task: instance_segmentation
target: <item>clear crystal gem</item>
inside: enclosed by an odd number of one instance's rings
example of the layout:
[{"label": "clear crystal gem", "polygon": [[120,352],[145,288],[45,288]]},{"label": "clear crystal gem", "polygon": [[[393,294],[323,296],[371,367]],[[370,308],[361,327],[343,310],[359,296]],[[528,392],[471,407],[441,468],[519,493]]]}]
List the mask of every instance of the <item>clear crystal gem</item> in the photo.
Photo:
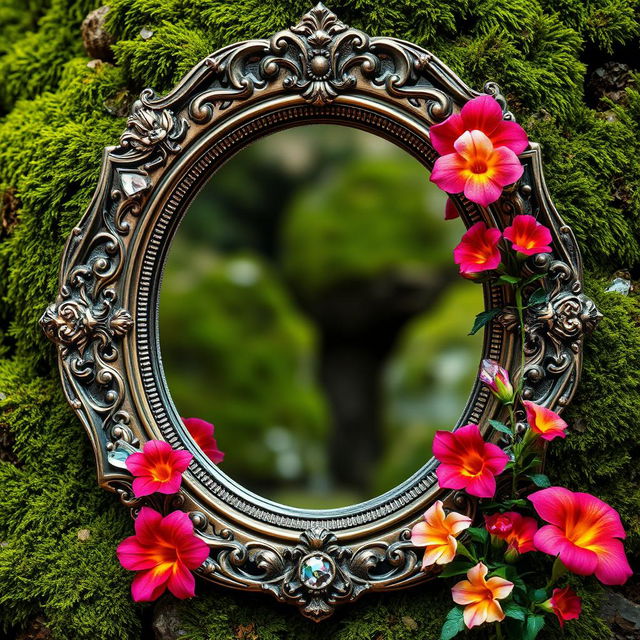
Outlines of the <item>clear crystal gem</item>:
[{"label": "clear crystal gem", "polygon": [[131,173],[122,173],[120,177],[124,193],[128,196],[133,195],[145,189],[149,186],[149,181],[147,177],[143,175]]},{"label": "clear crystal gem", "polygon": [[318,554],[309,556],[303,559],[300,569],[301,579],[304,584],[310,588],[315,589],[320,589],[326,586],[333,580],[334,574],[334,567],[327,557]]}]

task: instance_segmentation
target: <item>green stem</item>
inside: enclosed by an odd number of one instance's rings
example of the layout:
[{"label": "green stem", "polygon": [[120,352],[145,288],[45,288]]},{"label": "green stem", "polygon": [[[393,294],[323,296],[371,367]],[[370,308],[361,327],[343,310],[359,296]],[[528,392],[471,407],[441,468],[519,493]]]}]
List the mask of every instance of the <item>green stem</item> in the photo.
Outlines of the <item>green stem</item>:
[{"label": "green stem", "polygon": [[500,624],[500,622],[496,622],[496,640],[503,640],[503,636],[502,631]]},{"label": "green stem", "polygon": [[523,295],[522,286],[517,286],[515,290],[516,304],[520,328],[521,344],[521,356],[520,361],[521,373],[518,384],[517,392],[518,396],[522,391],[524,382],[525,364],[525,340],[526,336],[524,324],[523,301]]},{"label": "green stem", "polygon": [[469,550],[466,547],[462,542],[458,541],[457,548],[457,553],[466,557],[476,564],[478,563],[477,557]]}]

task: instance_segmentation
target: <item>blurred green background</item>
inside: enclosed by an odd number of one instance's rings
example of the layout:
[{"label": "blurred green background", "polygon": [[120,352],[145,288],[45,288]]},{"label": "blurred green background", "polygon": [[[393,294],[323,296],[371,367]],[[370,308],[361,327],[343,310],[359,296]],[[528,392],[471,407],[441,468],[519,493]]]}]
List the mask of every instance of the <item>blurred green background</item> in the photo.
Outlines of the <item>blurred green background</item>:
[{"label": "blurred green background", "polygon": [[160,335],[164,367],[173,400],[182,417],[197,416],[214,423],[219,446],[226,454],[220,468],[243,485],[277,502],[308,508],[332,508],[360,502],[390,489],[419,469],[430,457],[434,430],[451,428],[460,415],[475,378],[483,336],[467,336],[475,314],[482,310],[482,288],[459,277],[451,254],[465,228],[460,220],[444,222],[445,195],[429,182],[427,170],[406,152],[370,133],[334,125],[315,125],[291,129],[262,139],[239,153],[217,172],[191,206],[175,238],[165,270],[160,303]]}]

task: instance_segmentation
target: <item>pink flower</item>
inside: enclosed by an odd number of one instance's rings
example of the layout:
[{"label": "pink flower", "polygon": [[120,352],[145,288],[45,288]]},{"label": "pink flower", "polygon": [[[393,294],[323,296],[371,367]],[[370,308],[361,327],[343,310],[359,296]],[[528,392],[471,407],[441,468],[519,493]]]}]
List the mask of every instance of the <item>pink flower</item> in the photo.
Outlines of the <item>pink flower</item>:
[{"label": "pink flower", "polygon": [[422,564],[423,568],[435,564],[448,564],[454,559],[457,549],[457,537],[466,529],[471,526],[471,518],[455,512],[451,512],[445,516],[442,501],[438,500],[427,511],[424,515],[424,520],[416,524],[412,529],[411,541],[414,546],[421,547],[426,547]]},{"label": "pink flower", "polygon": [[454,262],[459,265],[461,274],[465,276],[479,272],[496,269],[501,261],[501,255],[498,245],[501,235],[499,230],[492,228],[488,228],[483,221],[473,224],[463,236],[461,241],[454,250]]},{"label": "pink flower", "polygon": [[442,463],[437,467],[436,472],[440,487],[458,490],[465,489],[469,494],[482,498],[489,498],[494,496],[496,489],[495,476],[501,474],[508,461],[508,457],[500,447],[484,441],[477,426],[473,424],[469,424],[452,432],[448,431],[437,431],[433,443],[433,456]]},{"label": "pink flower", "polygon": [[479,378],[482,383],[486,385],[499,400],[504,404],[510,404],[513,402],[515,393],[507,371],[494,360],[490,359],[483,359],[480,367]]},{"label": "pink flower", "polygon": [[524,170],[517,155],[505,146],[494,147],[491,141],[481,130],[464,131],[454,144],[455,152],[439,157],[434,164],[430,180],[447,193],[463,193],[468,199],[485,207],[499,199],[505,186],[516,182],[522,175]]},{"label": "pink flower", "polygon": [[134,578],[131,589],[134,601],[148,601],[155,600],[168,588],[172,594],[181,599],[193,597],[195,592],[195,579],[190,570],[198,568],[209,555],[209,546],[194,535],[192,522],[188,515],[181,511],[174,511],[165,517],[150,507],[142,507],[135,523],[135,535],[127,538],[121,542],[117,549],[118,560],[125,569],[139,572]]},{"label": "pink flower", "polygon": [[166,494],[173,494],[179,491],[183,474],[193,457],[191,453],[181,450],[174,450],[166,441],[150,440],[144,444],[143,451],[139,453],[132,453],[126,460],[127,469],[135,476],[133,483],[133,490],[136,497],[146,496],[156,492]]},{"label": "pink flower", "polygon": [[621,540],[627,537],[617,512],[601,500],[587,493],[575,493],[561,487],[551,487],[534,493],[528,496],[539,516],[550,524],[540,528],[533,538],[537,549],[552,556],[558,556],[569,571],[579,575],[587,575],[594,574],[604,585],[619,585],[624,583],[632,574]]},{"label": "pink flower", "polygon": [[485,516],[485,525],[490,534],[495,537],[506,541],[508,545],[506,553],[508,558],[513,559],[518,555],[535,550],[534,537],[538,527],[535,519],[530,517],[526,517],[516,512],[507,512]]},{"label": "pink flower", "polygon": [[547,253],[551,252],[550,244],[552,240],[551,232],[547,227],[541,224],[531,215],[516,215],[512,221],[512,225],[506,228],[503,235],[507,240],[511,241],[513,250],[528,256],[540,253]]},{"label": "pink flower", "polygon": [[567,437],[565,431],[569,425],[557,414],[551,410],[536,404],[530,401],[522,401],[526,411],[527,420],[532,431],[540,436],[544,440],[550,441],[557,437],[563,438]]},{"label": "pink flower", "polygon": [[488,580],[485,579],[488,572],[487,566],[480,562],[468,571],[467,576],[468,580],[459,581],[452,589],[452,596],[455,603],[465,607],[463,615],[465,625],[469,628],[480,625],[486,622],[498,622],[504,619],[505,615],[498,600],[507,598],[513,591],[514,583],[499,577],[493,577]]},{"label": "pink flower", "polygon": [[562,589],[557,588],[553,590],[552,597],[540,605],[544,610],[555,613],[559,621],[561,627],[564,627],[565,621],[579,618],[582,609],[581,602],[581,598],[575,593],[571,587],[566,587]]},{"label": "pink flower", "polygon": [[479,130],[489,138],[494,147],[507,147],[517,155],[526,149],[528,145],[528,138],[526,133],[520,125],[512,121],[504,121],[502,110],[498,102],[491,96],[483,94],[468,101],[462,108],[460,114],[453,114],[440,124],[433,125],[430,130],[431,143],[440,156],[455,152],[454,143],[465,131]]},{"label": "pink flower", "polygon": [[210,459],[213,463],[218,464],[224,460],[224,453],[218,449],[217,442],[214,436],[214,425],[199,418],[181,418],[190,434],[200,448]]},{"label": "pink flower", "polygon": [[505,541],[513,528],[513,523],[509,513],[498,513],[490,515],[484,515],[485,527],[490,534]]}]

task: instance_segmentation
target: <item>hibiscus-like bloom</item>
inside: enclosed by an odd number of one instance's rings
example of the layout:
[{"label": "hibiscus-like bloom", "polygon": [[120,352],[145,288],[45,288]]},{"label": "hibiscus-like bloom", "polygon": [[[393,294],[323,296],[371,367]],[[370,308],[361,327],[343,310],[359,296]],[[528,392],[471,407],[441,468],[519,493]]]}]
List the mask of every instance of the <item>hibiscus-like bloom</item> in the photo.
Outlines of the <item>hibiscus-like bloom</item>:
[{"label": "hibiscus-like bloom", "polygon": [[498,399],[504,404],[510,404],[513,402],[515,393],[507,371],[494,360],[490,359],[483,359],[480,367],[479,376],[480,381],[487,386]]},{"label": "hibiscus-like bloom", "polygon": [[515,182],[522,176],[524,169],[517,155],[505,146],[494,147],[491,141],[481,130],[464,131],[454,144],[455,152],[439,157],[434,164],[430,180],[447,193],[455,194],[462,193],[470,200],[486,207],[500,198],[504,187]]},{"label": "hibiscus-like bloom", "polygon": [[199,418],[181,418],[190,434],[200,448],[209,458],[213,463],[217,464],[223,461],[224,457],[224,453],[218,449],[217,442],[214,436],[214,425]]},{"label": "hibiscus-like bloom", "polygon": [[156,492],[166,494],[173,494],[179,491],[183,474],[193,457],[191,453],[181,450],[175,450],[165,441],[151,440],[145,443],[142,452],[134,453],[127,457],[126,462],[127,469],[135,476],[132,487],[136,497],[146,496]]},{"label": "hibiscus-like bloom", "polygon": [[411,540],[412,544],[418,547],[426,547],[422,564],[423,568],[435,564],[447,564],[453,560],[457,551],[457,537],[472,524],[471,518],[455,512],[451,512],[445,516],[442,501],[438,500],[435,504],[430,507],[424,515],[424,520],[412,527]]},{"label": "hibiscus-like bloom", "polygon": [[188,515],[181,511],[175,511],[165,517],[150,507],[142,507],[135,523],[135,534],[121,542],[117,549],[118,558],[122,566],[128,570],[139,571],[132,583],[131,591],[134,601],[148,601],[155,600],[168,588],[172,594],[181,599],[193,597],[195,592],[195,580],[191,570],[198,568],[209,555],[208,545],[194,535],[193,524]]},{"label": "hibiscus-like bloom", "polygon": [[482,498],[489,498],[494,496],[496,489],[496,483],[495,476],[503,472],[509,458],[499,446],[484,441],[477,426],[473,424],[468,424],[452,432],[448,431],[437,431],[433,443],[433,455],[441,464],[435,469],[440,487],[457,490],[464,489],[470,494]]},{"label": "hibiscus-like bloom", "polygon": [[532,431],[537,434],[543,439],[549,441],[557,437],[563,438],[567,437],[565,431],[569,425],[556,413],[549,409],[536,404],[530,401],[523,401],[526,411],[527,420]]},{"label": "hibiscus-like bloom", "polygon": [[569,571],[579,575],[587,575],[594,574],[604,585],[619,585],[624,583],[632,574],[621,540],[626,537],[619,515],[614,509],[599,499],[587,493],[575,493],[563,487],[551,487],[534,493],[528,496],[539,516],[549,524],[539,529],[534,538],[536,549],[554,556],[558,556]]},{"label": "hibiscus-like bloom", "polygon": [[502,257],[498,246],[501,236],[500,230],[493,228],[488,228],[484,222],[479,222],[470,227],[454,250],[454,262],[459,265],[461,274],[465,276],[480,272],[496,269],[500,264]]},{"label": "hibiscus-like bloom", "polygon": [[491,535],[503,540],[506,540],[513,528],[513,522],[510,516],[510,513],[498,513],[490,515],[484,515],[485,527],[490,534]]},{"label": "hibiscus-like bloom", "polygon": [[498,601],[507,598],[511,593],[514,586],[512,582],[496,576],[486,580],[488,568],[481,562],[468,571],[467,576],[468,580],[459,581],[452,589],[452,596],[455,603],[465,606],[463,615],[465,625],[469,628],[488,622],[503,621],[505,615]]},{"label": "hibiscus-like bloom", "polygon": [[550,244],[552,240],[551,232],[548,228],[540,223],[532,215],[516,215],[512,221],[512,225],[507,227],[504,232],[504,237],[512,243],[512,248],[519,253],[529,256],[540,253],[547,253],[551,252]]},{"label": "hibiscus-like bloom", "polygon": [[561,627],[564,627],[565,621],[579,618],[582,609],[581,602],[581,598],[575,593],[571,587],[566,587],[561,589],[557,588],[553,590],[552,597],[540,605],[546,611],[555,613],[559,621]]},{"label": "hibiscus-like bloom", "polygon": [[440,156],[455,152],[454,143],[465,131],[479,130],[489,138],[494,147],[506,147],[518,155],[528,147],[528,138],[523,128],[515,122],[503,120],[502,110],[496,99],[491,96],[483,94],[469,101],[464,105],[459,114],[453,114],[440,124],[433,125],[430,130],[431,143]]}]

